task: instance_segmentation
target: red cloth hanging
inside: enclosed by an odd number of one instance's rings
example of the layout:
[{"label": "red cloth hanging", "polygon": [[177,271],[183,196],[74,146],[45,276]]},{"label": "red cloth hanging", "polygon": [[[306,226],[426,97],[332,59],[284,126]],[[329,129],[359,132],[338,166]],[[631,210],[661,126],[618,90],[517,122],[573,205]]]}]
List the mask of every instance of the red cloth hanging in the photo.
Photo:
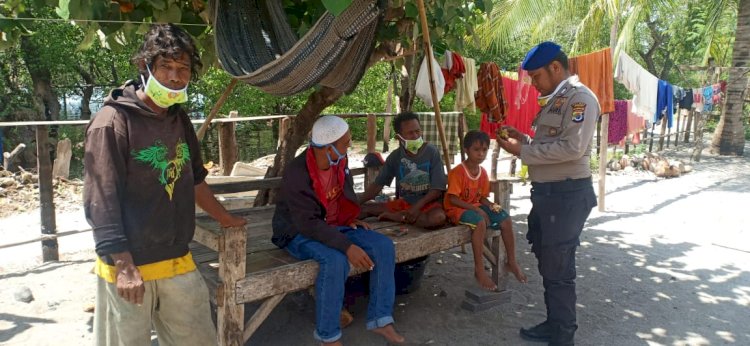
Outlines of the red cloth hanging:
[{"label": "red cloth hanging", "polygon": [[475,94],[476,106],[483,112],[488,113],[491,121],[501,123],[504,121],[506,112],[506,104],[503,93],[503,84],[498,66],[491,62],[481,63],[477,78],[479,89]]},{"label": "red cloth hanging", "polygon": [[504,100],[508,100],[506,115],[502,123],[493,122],[487,113],[482,113],[482,119],[480,125],[480,130],[488,134],[493,139],[495,139],[495,131],[502,126],[506,125],[512,126],[521,132],[534,137],[534,132],[531,125],[540,108],[536,101],[539,95],[538,91],[525,83],[506,77],[501,77],[501,81],[503,85]]}]

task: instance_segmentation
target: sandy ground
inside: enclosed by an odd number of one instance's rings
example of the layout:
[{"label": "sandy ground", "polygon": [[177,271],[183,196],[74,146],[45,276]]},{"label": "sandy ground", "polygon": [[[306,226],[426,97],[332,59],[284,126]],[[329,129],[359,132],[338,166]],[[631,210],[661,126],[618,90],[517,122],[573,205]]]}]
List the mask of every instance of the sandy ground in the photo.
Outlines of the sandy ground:
[{"label": "sandy ground", "polygon": [[[582,236],[582,245],[578,253],[578,345],[750,345],[748,321],[750,302],[750,247],[747,243],[750,221],[747,205],[750,195],[750,157],[730,158],[705,155],[703,161],[695,164],[695,172],[673,179],[658,179],[649,174],[613,175],[607,178],[606,212],[593,211]],[[86,306],[93,303],[95,277],[90,272],[93,255],[91,236],[89,232],[60,237],[60,247],[63,261],[38,266],[39,242],[9,247],[1,245],[33,238],[39,232],[38,215],[33,213],[0,219],[0,344],[19,345],[70,345],[91,343],[92,313],[83,312]],[[541,279],[536,269],[536,261],[524,239],[526,220],[530,208],[529,187],[518,184],[512,196],[512,213],[517,236],[518,258],[529,276],[529,283],[523,286],[510,278],[511,302],[484,312],[472,313],[459,308],[466,288],[474,287],[470,254],[462,254],[459,249],[431,256],[421,288],[415,293],[398,297],[394,316],[399,330],[414,344],[451,345],[533,345],[518,338],[518,327],[535,324],[544,318]],[[288,295],[247,343],[255,345],[313,345],[314,302],[305,292]],[[364,330],[365,299],[351,308],[356,321],[344,331],[343,343],[355,345],[385,345],[382,339]],[[81,211],[57,215],[60,232],[86,228]],[[15,301],[12,294],[23,285],[33,290],[35,300],[28,304]],[[664,151],[671,158],[688,158],[687,149]]]}]

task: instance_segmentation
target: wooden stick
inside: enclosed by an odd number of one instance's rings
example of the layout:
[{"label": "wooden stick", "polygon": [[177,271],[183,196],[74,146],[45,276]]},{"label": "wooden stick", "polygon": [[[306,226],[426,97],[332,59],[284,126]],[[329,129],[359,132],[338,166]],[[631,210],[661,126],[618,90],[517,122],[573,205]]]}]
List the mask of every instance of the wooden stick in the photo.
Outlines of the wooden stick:
[{"label": "wooden stick", "polygon": [[222,107],[226,101],[231,92],[237,84],[237,79],[232,79],[227,87],[222,94],[217,102],[212,108],[207,119],[206,120],[197,132],[197,137],[200,142],[203,139],[210,123],[217,114]]},{"label": "wooden stick", "polygon": [[59,261],[58,245],[56,231],[56,221],[53,197],[54,191],[52,177],[52,169],[49,152],[47,147],[48,135],[48,131],[46,126],[36,126],[37,155],[37,161],[39,176],[39,185],[41,217],[42,248],[43,262],[55,261]]},{"label": "wooden stick", "polygon": [[283,293],[269,298],[263,302],[256,312],[252,316],[245,326],[243,333],[243,339],[246,344],[252,335],[273,310],[282,300],[285,297],[286,293]]},{"label": "wooden stick", "polygon": [[15,159],[26,147],[27,146],[23,143],[19,143],[10,153],[3,153],[3,169],[8,171],[11,166],[11,164]]},{"label": "wooden stick", "polygon": [[606,191],[605,187],[607,159],[608,137],[609,114],[603,114],[601,117],[601,135],[599,159],[598,205],[599,211],[605,211],[605,195]]},{"label": "wooden stick", "polygon": [[434,112],[439,134],[439,138],[442,146],[444,158],[444,163],[448,173],[451,169],[450,158],[446,137],[440,112],[440,106],[438,101],[433,73],[435,68],[433,65],[433,53],[430,40],[429,29],[427,22],[424,0],[417,0],[418,7],[421,24],[424,47],[428,64],[429,81],[433,106]]}]

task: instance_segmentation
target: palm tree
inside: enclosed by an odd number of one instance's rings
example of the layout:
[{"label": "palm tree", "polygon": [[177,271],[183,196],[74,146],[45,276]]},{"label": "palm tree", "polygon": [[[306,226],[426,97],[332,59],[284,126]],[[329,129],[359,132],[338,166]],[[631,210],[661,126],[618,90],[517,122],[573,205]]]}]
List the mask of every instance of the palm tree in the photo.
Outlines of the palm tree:
[{"label": "palm tree", "polygon": [[750,0],[740,0],[737,9],[737,26],[733,50],[732,63],[728,80],[725,105],[722,110],[722,114],[712,141],[712,150],[722,155],[731,155],[742,156],[744,152],[745,138],[743,118],[743,113],[745,101],[743,96],[748,87],[750,72]]},{"label": "palm tree", "polygon": [[[638,23],[647,21],[649,14],[660,11],[671,11],[676,5],[674,0],[588,0],[581,1],[570,0],[505,0],[496,2],[488,21],[478,31],[482,45],[499,52],[516,43],[519,38],[527,37],[533,43],[545,40],[573,40],[571,54],[581,54],[606,46],[614,46],[618,49],[628,48],[636,39],[635,31]],[[603,28],[611,29],[608,36]]]}]

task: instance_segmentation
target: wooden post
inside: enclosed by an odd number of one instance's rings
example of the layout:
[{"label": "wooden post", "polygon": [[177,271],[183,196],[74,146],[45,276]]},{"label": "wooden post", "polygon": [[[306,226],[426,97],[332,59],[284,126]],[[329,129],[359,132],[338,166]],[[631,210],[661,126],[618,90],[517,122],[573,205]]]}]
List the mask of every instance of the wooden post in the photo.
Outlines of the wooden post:
[{"label": "wooden post", "polygon": [[[367,114],[367,153],[376,153],[377,122],[377,117],[373,114]],[[365,188],[366,188],[374,183],[377,176],[379,175],[380,167],[368,167],[365,172]]]},{"label": "wooden post", "polygon": [[652,123],[651,133],[649,145],[649,152],[653,152],[654,133],[655,129],[656,123]]},{"label": "wooden post", "polygon": [[[235,131],[235,123],[231,122],[219,124],[219,147],[220,165],[222,169],[222,175],[229,176],[234,165],[238,159],[238,150]],[[239,114],[235,111],[231,111],[228,118],[236,118]]]},{"label": "wooden post", "polygon": [[667,122],[666,119],[662,119],[662,124],[659,139],[659,150],[660,152],[663,150],[664,140],[666,130],[667,126]]},{"label": "wooden post", "polygon": [[[459,138],[459,149],[461,162],[465,161],[466,154],[464,150],[464,142],[463,144],[465,131],[464,122],[464,114],[462,111],[459,115],[459,121],[457,129],[458,133],[457,134]],[[465,244],[461,244],[461,252],[466,255],[467,252]]]},{"label": "wooden post", "polygon": [[291,127],[291,123],[292,119],[289,117],[285,117],[281,119],[281,120],[279,128],[278,141],[277,146],[277,150],[282,147],[281,146],[283,141]]},{"label": "wooden post", "polygon": [[67,179],[69,178],[69,173],[70,163],[72,155],[72,148],[70,139],[65,139],[58,141],[57,147],[56,154],[53,166],[52,175],[54,177],[61,177]]},{"label": "wooden post", "polygon": [[508,274],[505,266],[507,258],[507,252],[502,242],[501,236],[495,236],[491,238],[491,251],[496,263],[491,263],[491,278],[496,285],[498,290],[506,290],[507,281],[502,279]]},{"label": "wooden post", "polygon": [[680,108],[678,108],[677,112],[676,127],[675,136],[675,140],[674,144],[676,147],[679,141],[680,130],[680,126],[681,124],[680,119],[682,112]]},{"label": "wooden post", "polygon": [[438,128],[439,136],[443,151],[444,159],[444,163],[446,167],[446,172],[449,172],[451,168],[451,161],[445,133],[440,112],[440,105],[437,97],[433,71],[435,71],[435,67],[433,65],[433,55],[426,15],[424,4],[424,0],[417,0],[417,2],[422,30],[424,47],[428,64],[429,81],[436,123]]},{"label": "wooden post", "polygon": [[236,283],[245,277],[246,269],[246,247],[247,235],[244,227],[232,227],[230,228],[222,228],[222,234],[219,238],[219,273],[220,281],[217,291],[217,303],[218,307],[217,318],[218,344],[222,346],[242,346],[244,342],[243,332],[244,326],[244,304],[237,304],[236,293]]},{"label": "wooden post", "polygon": [[376,152],[375,145],[376,147],[377,127],[377,117],[373,114],[367,114],[367,152],[372,153]]},{"label": "wooden post", "polygon": [[598,193],[598,207],[599,211],[605,211],[605,195],[606,191],[605,187],[606,173],[607,159],[608,137],[609,114],[603,114],[601,117],[601,137],[599,159],[599,170]]},{"label": "wooden post", "polygon": [[56,231],[56,223],[53,196],[53,186],[52,169],[49,151],[47,147],[48,139],[48,133],[47,126],[42,125],[36,127],[37,155],[37,162],[39,177],[39,193],[41,214],[42,252],[43,262],[55,261],[59,261],[58,245]]},{"label": "wooden post", "polygon": [[3,153],[3,169],[7,171],[13,170],[11,165],[12,163],[19,154],[24,150],[26,146],[24,143],[20,143],[9,153],[7,152]]},{"label": "wooden post", "polygon": [[684,141],[685,143],[689,143],[690,135],[692,128],[694,114],[694,110],[690,109],[692,110],[689,110],[686,124],[685,129]]},{"label": "wooden post", "polygon": [[217,114],[226,101],[231,92],[237,83],[237,79],[232,79],[231,81],[220,97],[216,104],[213,106],[206,121],[200,127],[196,134],[199,141],[202,141],[210,124],[213,119]]}]

